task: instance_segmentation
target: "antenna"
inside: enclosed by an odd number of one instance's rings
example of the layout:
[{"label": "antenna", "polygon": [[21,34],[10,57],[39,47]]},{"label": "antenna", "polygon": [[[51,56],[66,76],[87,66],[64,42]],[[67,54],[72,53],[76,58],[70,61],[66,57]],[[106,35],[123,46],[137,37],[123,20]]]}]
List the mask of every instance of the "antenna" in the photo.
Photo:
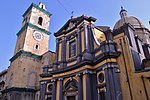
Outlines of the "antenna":
[{"label": "antenna", "polygon": [[74,11],[72,11],[71,14],[71,20],[73,17]]},{"label": "antenna", "polygon": [[123,6],[121,4],[121,10],[123,10]]},{"label": "antenna", "polygon": [[74,12],[73,10],[71,13],[72,17],[74,13]]}]

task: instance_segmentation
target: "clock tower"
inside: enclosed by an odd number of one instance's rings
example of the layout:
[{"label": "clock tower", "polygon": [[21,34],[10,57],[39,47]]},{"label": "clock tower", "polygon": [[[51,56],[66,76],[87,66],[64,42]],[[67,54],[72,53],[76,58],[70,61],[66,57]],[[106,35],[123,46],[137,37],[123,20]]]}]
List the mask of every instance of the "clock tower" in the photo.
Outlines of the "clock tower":
[{"label": "clock tower", "polygon": [[50,13],[46,11],[45,5],[43,3],[39,3],[39,6],[35,5],[36,4],[31,4],[31,5],[23,15],[22,29],[21,27],[21,29],[17,34],[18,37],[16,46],[15,50],[15,54],[21,50],[28,52],[30,52],[37,55],[41,55],[45,53],[48,49],[48,42],[50,33],[49,31],[50,15],[51,15]]},{"label": "clock tower", "polygon": [[9,60],[11,61],[10,66],[8,69],[8,72],[5,87],[4,93],[7,100],[39,100],[35,97],[38,97],[39,83],[39,75],[41,71],[43,53],[44,55],[48,50],[48,44],[50,32],[49,33],[49,28],[50,18],[51,14],[47,11],[45,6],[44,4],[40,2],[39,5],[37,5],[33,3],[30,6],[25,12],[23,15],[23,17],[22,26],[20,30],[17,34],[17,39],[16,46],[15,48],[13,57]]}]

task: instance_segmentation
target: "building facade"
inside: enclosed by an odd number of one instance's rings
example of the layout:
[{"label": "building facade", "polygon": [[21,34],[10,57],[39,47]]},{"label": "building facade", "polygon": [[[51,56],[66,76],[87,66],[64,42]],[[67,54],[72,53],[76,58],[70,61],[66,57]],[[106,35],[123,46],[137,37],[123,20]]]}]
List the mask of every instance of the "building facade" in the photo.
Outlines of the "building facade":
[{"label": "building facade", "polygon": [[28,9],[27,9],[23,15],[23,17],[22,26],[20,30],[17,34],[17,40],[14,55],[10,60],[10,66],[7,71],[5,84],[4,89],[2,92],[2,100],[39,100],[39,91],[40,87],[39,86],[39,82],[40,78],[39,75],[41,72],[42,66],[51,64],[52,61],[55,54],[54,52],[48,51],[48,46],[50,31],[49,33],[49,28],[50,18],[51,14],[47,11],[46,12],[46,8],[44,4],[40,2],[39,5],[32,3]]},{"label": "building facade", "polygon": [[6,79],[7,70],[5,70],[1,72],[0,75],[0,91],[2,91],[3,90],[5,85]]},{"label": "building facade", "polygon": [[23,15],[23,19],[22,26],[20,30],[17,34],[17,40],[14,55],[10,60],[11,62],[10,67],[4,72],[0,73],[0,79],[6,77],[5,80],[0,81],[0,88],[2,88],[0,99],[3,100],[150,100],[150,90],[149,92],[150,85],[150,32],[144,25],[140,20],[135,17],[127,15],[127,11],[121,7],[120,15],[121,19],[116,22],[113,29],[107,26],[96,26],[95,24],[96,18],[88,16],[83,15],[75,18],[73,17],[66,22],[63,27],[54,34],[56,38],[56,52],[48,51],[48,42],[50,33],[49,30],[50,17],[51,15],[46,9],[45,5],[43,3],[39,3],[39,5],[33,4],[27,9]]},{"label": "building facade", "polygon": [[54,63],[48,66],[43,67],[43,73],[40,75],[42,78],[40,82],[41,86],[40,94],[41,94],[40,100],[150,100],[150,90],[149,92],[150,85],[150,65],[149,61],[150,55],[150,48],[149,44],[150,40],[150,32],[143,24],[140,20],[135,17],[127,15],[127,11],[124,9],[122,7],[120,12],[121,20],[117,21],[112,31],[108,26],[95,26],[94,23],[96,20],[95,18],[83,15],[76,18],[72,18],[68,20],[65,24],[58,32],[54,33],[56,40],[56,55]]},{"label": "building facade", "polygon": [[0,75],[0,100],[2,99],[2,95],[1,91],[5,90],[4,89],[5,84],[6,80],[6,78],[7,70],[5,70],[1,72]]}]

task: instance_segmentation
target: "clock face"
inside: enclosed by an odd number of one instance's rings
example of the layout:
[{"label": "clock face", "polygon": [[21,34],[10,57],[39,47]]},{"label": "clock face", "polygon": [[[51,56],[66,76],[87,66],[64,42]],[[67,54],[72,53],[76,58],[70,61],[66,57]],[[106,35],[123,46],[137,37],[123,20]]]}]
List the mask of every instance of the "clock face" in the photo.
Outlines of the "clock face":
[{"label": "clock face", "polygon": [[43,35],[39,32],[34,32],[33,36],[35,40],[40,41],[43,39]]}]

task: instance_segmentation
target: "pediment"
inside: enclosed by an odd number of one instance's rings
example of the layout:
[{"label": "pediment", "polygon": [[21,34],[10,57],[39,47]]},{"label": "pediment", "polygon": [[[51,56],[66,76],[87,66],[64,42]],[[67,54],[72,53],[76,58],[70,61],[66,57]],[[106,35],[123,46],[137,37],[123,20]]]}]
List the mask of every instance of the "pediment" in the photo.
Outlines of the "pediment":
[{"label": "pediment", "polygon": [[71,22],[68,24],[68,28],[67,26],[66,31],[70,30],[70,29],[74,28],[76,23]]},{"label": "pediment", "polygon": [[93,21],[94,22],[97,20],[95,18],[82,15],[83,16],[80,16],[76,18],[72,18],[68,20],[65,24],[58,32],[54,33],[55,36],[57,36],[61,35],[64,30],[67,31],[71,30],[72,29],[78,25],[85,20],[89,21],[89,22]]}]

